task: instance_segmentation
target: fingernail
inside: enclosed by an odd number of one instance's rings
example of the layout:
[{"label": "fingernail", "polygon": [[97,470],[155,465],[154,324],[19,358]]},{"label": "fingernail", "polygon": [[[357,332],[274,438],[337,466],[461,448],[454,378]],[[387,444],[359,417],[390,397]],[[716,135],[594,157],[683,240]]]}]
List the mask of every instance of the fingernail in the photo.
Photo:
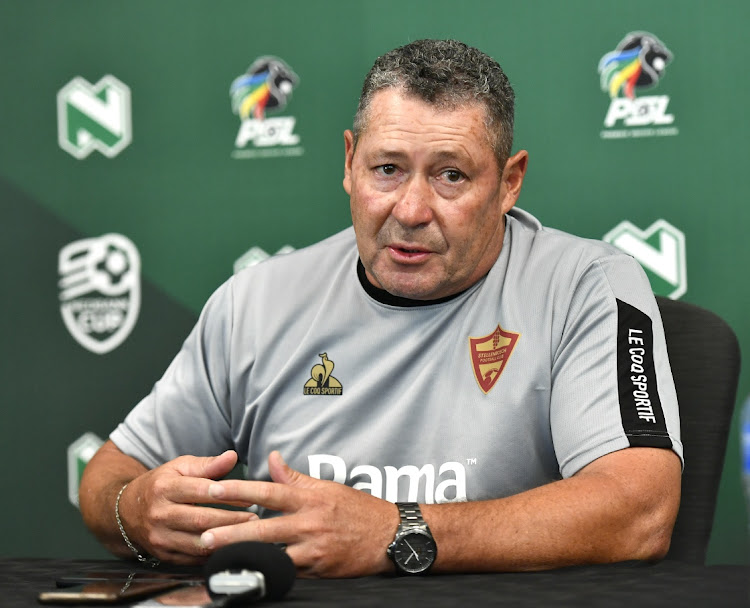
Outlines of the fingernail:
[{"label": "fingernail", "polygon": [[209,486],[208,493],[210,497],[215,498],[222,498],[225,494],[225,488],[220,484],[213,484]]},{"label": "fingernail", "polygon": [[204,547],[209,549],[213,548],[215,541],[214,535],[209,532],[204,532],[200,538],[201,543]]}]

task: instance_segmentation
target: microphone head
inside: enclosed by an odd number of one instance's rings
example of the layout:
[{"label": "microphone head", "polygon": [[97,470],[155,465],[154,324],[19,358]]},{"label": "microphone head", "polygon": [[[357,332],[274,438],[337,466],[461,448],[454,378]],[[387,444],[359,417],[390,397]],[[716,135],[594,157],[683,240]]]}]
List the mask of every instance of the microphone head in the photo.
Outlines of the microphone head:
[{"label": "microphone head", "polygon": [[247,541],[228,545],[217,550],[209,557],[204,566],[204,574],[207,580],[216,573],[227,571],[239,571],[244,570],[261,572],[265,579],[266,597],[275,600],[282,598],[293,586],[296,575],[296,569],[291,559],[284,550],[275,545],[266,543]]}]

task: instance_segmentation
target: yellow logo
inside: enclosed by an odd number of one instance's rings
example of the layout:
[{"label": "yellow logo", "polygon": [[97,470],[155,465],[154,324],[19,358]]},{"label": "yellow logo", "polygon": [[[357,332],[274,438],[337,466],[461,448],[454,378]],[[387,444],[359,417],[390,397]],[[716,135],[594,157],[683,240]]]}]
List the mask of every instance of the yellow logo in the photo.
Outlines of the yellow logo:
[{"label": "yellow logo", "polygon": [[312,367],[311,372],[311,378],[305,383],[303,391],[304,395],[342,395],[343,389],[340,381],[331,375],[334,368],[334,362],[328,359],[327,353],[318,354],[322,360],[322,364],[317,364]]}]

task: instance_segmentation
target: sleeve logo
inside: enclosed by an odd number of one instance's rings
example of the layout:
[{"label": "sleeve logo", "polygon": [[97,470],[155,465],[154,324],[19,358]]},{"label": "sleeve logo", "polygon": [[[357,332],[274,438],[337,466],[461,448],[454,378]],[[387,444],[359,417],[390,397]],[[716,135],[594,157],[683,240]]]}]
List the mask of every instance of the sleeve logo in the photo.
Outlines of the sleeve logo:
[{"label": "sleeve logo", "polygon": [[498,324],[497,328],[490,334],[483,337],[469,337],[470,356],[475,377],[481,390],[486,394],[493,388],[503,371],[513,351],[520,336],[519,333],[510,332],[505,330]]}]

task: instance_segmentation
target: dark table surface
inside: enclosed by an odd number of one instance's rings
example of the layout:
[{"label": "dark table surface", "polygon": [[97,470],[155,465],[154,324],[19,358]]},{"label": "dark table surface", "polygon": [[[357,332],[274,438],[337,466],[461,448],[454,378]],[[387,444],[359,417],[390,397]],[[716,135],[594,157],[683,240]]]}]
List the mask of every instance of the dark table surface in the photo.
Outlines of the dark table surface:
[{"label": "dark table surface", "polygon": [[[326,606],[387,606],[391,608],[419,605],[427,607],[468,606],[594,606],[640,608],[652,606],[665,606],[727,608],[737,606],[750,606],[750,568],[743,566],[704,566],[664,561],[650,565],[628,563],[602,566],[581,567],[536,573],[437,575],[418,578],[404,578],[379,576],[347,580],[298,580],[283,601],[294,608]],[[38,607],[37,596],[40,591],[54,589],[56,578],[93,570],[117,570],[126,574],[137,569],[126,562],[40,559],[0,559],[0,605],[4,608]],[[181,569],[179,572],[201,574],[199,569]],[[174,571],[170,568],[160,567],[161,572]]]}]

